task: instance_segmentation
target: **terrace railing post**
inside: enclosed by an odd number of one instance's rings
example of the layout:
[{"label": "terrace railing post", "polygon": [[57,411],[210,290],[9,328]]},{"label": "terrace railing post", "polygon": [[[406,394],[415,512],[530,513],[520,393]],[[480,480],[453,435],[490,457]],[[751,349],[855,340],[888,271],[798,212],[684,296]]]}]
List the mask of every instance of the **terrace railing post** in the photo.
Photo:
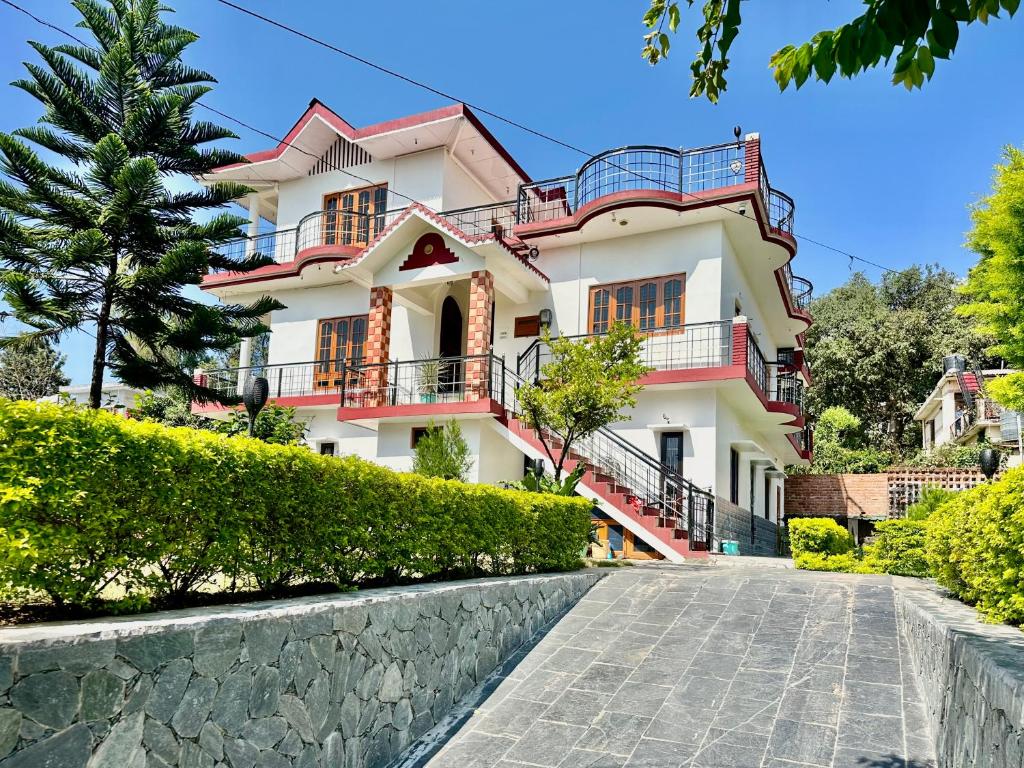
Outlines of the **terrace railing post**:
[{"label": "terrace railing post", "polygon": [[281,397],[282,389],[284,366],[280,366],[278,370],[277,385],[277,397],[280,398]]},{"label": "terrace railing post", "polygon": [[504,354],[501,358],[501,403],[503,410],[506,403],[506,365]]}]

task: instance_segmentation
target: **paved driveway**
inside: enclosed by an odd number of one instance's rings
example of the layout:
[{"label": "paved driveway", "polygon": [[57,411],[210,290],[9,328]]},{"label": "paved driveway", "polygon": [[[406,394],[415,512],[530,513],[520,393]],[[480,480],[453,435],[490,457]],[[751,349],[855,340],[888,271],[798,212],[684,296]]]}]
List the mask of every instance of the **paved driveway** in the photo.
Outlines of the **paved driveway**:
[{"label": "paved driveway", "polygon": [[545,636],[428,764],[433,768],[616,768],[631,766],[707,768],[923,768],[934,765],[923,707],[905,645],[896,627],[892,589],[887,578],[817,574],[769,568],[752,569],[641,566],[612,571]]}]

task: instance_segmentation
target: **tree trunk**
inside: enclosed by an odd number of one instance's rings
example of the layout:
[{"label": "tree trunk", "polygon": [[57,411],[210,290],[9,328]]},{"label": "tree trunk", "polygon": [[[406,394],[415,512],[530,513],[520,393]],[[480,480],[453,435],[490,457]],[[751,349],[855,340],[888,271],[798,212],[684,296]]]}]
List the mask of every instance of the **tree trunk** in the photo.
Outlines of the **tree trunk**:
[{"label": "tree trunk", "polygon": [[116,275],[116,267],[110,274],[110,283],[106,286],[97,321],[96,336],[96,343],[92,368],[92,374],[89,401],[90,408],[99,409],[102,404],[102,391],[106,362],[106,349],[108,333],[108,326],[113,298],[113,281]]}]

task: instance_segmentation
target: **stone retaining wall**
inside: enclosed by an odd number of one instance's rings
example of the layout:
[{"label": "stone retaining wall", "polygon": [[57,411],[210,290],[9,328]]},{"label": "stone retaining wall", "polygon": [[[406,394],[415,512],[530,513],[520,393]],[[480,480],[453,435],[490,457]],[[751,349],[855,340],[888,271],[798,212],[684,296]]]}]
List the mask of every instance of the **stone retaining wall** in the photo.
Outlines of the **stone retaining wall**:
[{"label": "stone retaining wall", "polygon": [[942,596],[917,580],[895,578],[897,616],[909,645],[916,672],[928,707],[940,768],[1021,768],[1024,764],[1024,633],[1013,627],[981,624],[974,609]]},{"label": "stone retaining wall", "polygon": [[374,768],[385,765],[444,716],[454,704],[547,623],[569,609],[602,575],[591,570],[568,574],[481,580],[369,591],[348,594],[160,613],[152,616],[0,629],[0,768]]},{"label": "stone retaining wall", "polygon": [[736,505],[721,497],[716,497],[715,506],[715,540],[716,550],[721,540],[736,540],[739,544],[741,555],[773,556],[777,554],[777,524],[761,517],[755,517],[751,512]]}]

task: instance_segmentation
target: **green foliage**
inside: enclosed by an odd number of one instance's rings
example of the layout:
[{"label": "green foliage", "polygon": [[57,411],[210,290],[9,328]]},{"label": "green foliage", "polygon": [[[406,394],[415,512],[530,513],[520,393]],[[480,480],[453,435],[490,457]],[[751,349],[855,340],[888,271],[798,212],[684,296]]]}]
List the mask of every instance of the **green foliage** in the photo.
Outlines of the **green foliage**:
[{"label": "green foliage", "polygon": [[906,509],[906,519],[912,521],[926,521],[943,505],[953,497],[955,492],[936,487],[924,487],[921,492],[919,500]]},{"label": "green foliage", "polygon": [[1024,625],[1024,467],[1007,470],[999,479],[959,493],[939,508],[930,520],[927,539],[927,559],[939,583],[967,602],[976,606],[986,619]]},{"label": "green foliage", "polygon": [[589,534],[591,504],[585,500],[506,490],[399,473],[355,458],[320,456],[303,447],[274,445],[251,439],[129,420],[101,411],[0,399],[0,528],[21,542],[27,556],[0,558],[0,581],[49,595],[58,605],[94,605],[108,585],[118,589],[132,608],[151,600],[169,606],[200,587],[277,590],[301,582],[390,583],[414,577],[439,578],[577,568]]},{"label": "green foliage", "polygon": [[891,464],[892,458],[888,453],[865,445],[863,436],[860,431],[861,420],[841,406],[831,406],[823,411],[815,424],[813,461],[809,470],[810,474],[872,473],[882,471]]},{"label": "green foliage", "polygon": [[184,426],[202,429],[215,429],[215,424],[211,419],[192,413],[192,404],[186,392],[175,386],[159,391],[147,390],[137,397],[133,417],[175,427]]},{"label": "green foliage", "polygon": [[[295,418],[295,408],[280,406],[272,403],[265,406],[256,419],[253,437],[268,443],[283,445],[298,445],[308,431],[308,423]],[[229,410],[224,421],[209,420],[208,429],[211,423],[214,430],[229,436],[248,435],[249,421],[248,414],[241,410]]]},{"label": "green foliage", "polygon": [[849,553],[854,547],[854,540],[849,531],[830,518],[793,518],[788,523],[790,544],[794,557],[804,553],[831,555]]},{"label": "green foliage", "polygon": [[[960,308],[960,312],[976,321],[983,332],[990,334],[995,341],[989,352],[1005,359],[1011,368],[1024,369],[1024,303],[1019,299],[1024,293],[1024,172],[1024,151],[1009,146],[1004,149],[1004,163],[996,167],[992,193],[973,207],[971,214],[973,225],[967,240],[968,246],[979,255],[979,261],[969,272],[963,291],[970,301]],[[988,385],[989,395],[1011,410],[1024,411],[1024,373],[1014,373],[991,381]]]},{"label": "green foliage", "polygon": [[838,554],[827,554],[815,552],[802,552],[794,555],[794,566],[799,569],[831,572],[858,573],[864,574],[877,572],[870,567],[864,560],[858,558],[854,552],[849,552]]},{"label": "green foliage", "polygon": [[469,448],[462,434],[459,424],[453,418],[440,428],[429,421],[426,432],[416,444],[413,466],[413,472],[428,477],[465,481],[472,466]]},{"label": "green foliage", "polygon": [[53,395],[58,392],[59,387],[69,384],[69,379],[63,374],[63,366],[66,360],[66,356],[59,354],[48,341],[36,339],[20,344],[0,348],[0,397],[15,399],[34,400]]},{"label": "green foliage", "polygon": [[874,543],[865,548],[863,562],[871,572],[884,573],[894,575],[926,577],[930,574],[925,550],[928,522],[919,520],[897,519],[877,522],[875,528],[876,538]]},{"label": "green foliage", "polygon": [[[198,400],[216,400],[218,394],[194,382],[181,357],[231,349],[242,338],[267,331],[259,318],[283,305],[265,296],[249,305],[212,305],[187,296],[183,288],[198,285],[210,268],[246,272],[274,261],[268,254],[237,260],[215,252],[215,247],[237,236],[244,219],[221,213],[197,224],[193,214],[216,211],[248,191],[238,184],[216,184],[175,193],[164,187],[170,178],[200,177],[221,165],[245,160],[235,153],[208,145],[235,135],[212,123],[192,119],[196,102],[210,91],[211,75],[182,63],[182,54],[197,38],[194,33],[161,20],[169,9],[159,0],[77,0],[73,4],[83,18],[79,25],[95,38],[95,46],[31,44],[43,63],[26,63],[29,77],[13,84],[39,101],[44,111],[38,124],[0,136],[0,239],[0,294],[18,320],[31,328],[21,339],[54,341],[70,331],[86,328],[96,339],[93,356],[91,406],[100,408],[101,386],[107,368],[124,383],[144,389],[176,385]],[[44,157],[57,155],[52,165]]]},{"label": "green foliage", "polygon": [[917,450],[920,445],[920,428],[912,417],[931,390],[942,371],[942,356],[957,352],[984,362],[983,350],[991,341],[974,330],[972,323],[956,313],[956,308],[963,300],[957,289],[959,279],[954,273],[935,267],[913,267],[898,273],[886,274],[879,283],[873,283],[860,273],[853,275],[849,281],[812,302],[811,311],[816,321],[806,332],[806,351],[814,376],[814,386],[808,390],[807,406],[811,416],[821,416],[828,407],[842,406],[860,420],[861,444],[900,456]]},{"label": "green foliage", "polygon": [[[832,30],[822,30],[802,45],[786,45],[771,56],[769,64],[774,71],[774,78],[783,92],[791,82],[798,89],[810,78],[827,83],[837,74],[849,78],[894,59],[892,82],[912,89],[931,79],[935,70],[935,59],[949,59],[956,47],[961,27],[976,21],[986,24],[1002,10],[1012,17],[1021,3],[1017,0],[865,0],[866,11],[850,21]],[[715,103],[726,86],[724,74],[728,67],[730,46],[739,34],[741,25],[740,0],[707,0],[701,7],[703,21],[695,33],[700,46],[691,67],[693,78],[690,97],[704,94]],[[680,0],[651,0],[642,21],[650,31],[644,37],[643,57],[653,65],[668,55],[671,41],[666,31],[675,33],[681,21]],[[685,0],[688,9],[696,0]]]},{"label": "green foliage", "polygon": [[902,462],[905,466],[929,468],[979,468],[980,452],[984,447],[991,447],[1000,452],[1000,465],[1005,466],[1007,458],[1006,454],[1000,447],[987,444],[977,443],[969,445],[959,445],[948,442],[929,450],[921,450]]},{"label": "green foliage", "polygon": [[[542,366],[541,379],[538,383],[525,383],[519,386],[516,393],[527,423],[538,431],[546,452],[553,465],[555,479],[560,480],[564,465],[573,444],[611,423],[630,418],[623,411],[636,405],[635,395],[643,388],[637,381],[650,370],[641,362],[640,353],[642,340],[637,330],[623,323],[615,323],[607,334],[576,339],[563,337],[552,340],[546,331],[543,340],[550,348],[552,359]],[[552,434],[559,442],[557,458]]]},{"label": "green foliage", "polygon": [[576,488],[588,468],[585,463],[581,462],[576,465],[573,471],[560,480],[554,478],[539,471],[535,468],[526,474],[522,480],[516,483],[509,483],[507,487],[513,487],[536,493],[549,493],[564,496],[576,496]]}]

